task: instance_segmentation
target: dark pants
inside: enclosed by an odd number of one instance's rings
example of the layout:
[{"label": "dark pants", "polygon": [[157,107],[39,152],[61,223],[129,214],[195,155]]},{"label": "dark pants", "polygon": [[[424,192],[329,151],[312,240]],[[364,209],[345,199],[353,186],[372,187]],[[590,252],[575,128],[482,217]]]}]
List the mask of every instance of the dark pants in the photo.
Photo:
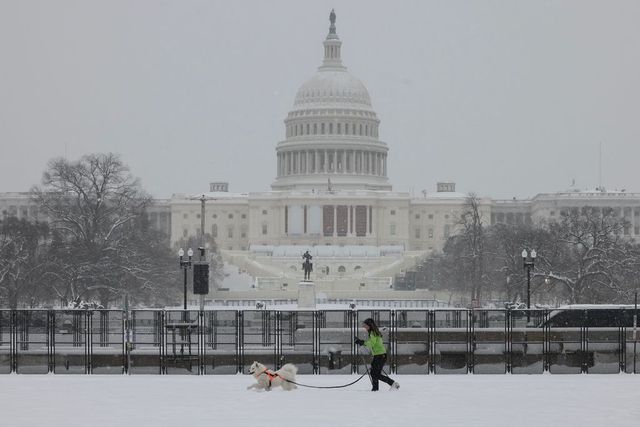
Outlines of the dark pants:
[{"label": "dark pants", "polygon": [[381,372],[386,361],[387,355],[385,354],[373,356],[370,370],[372,383],[372,391],[378,391],[379,381],[383,381],[389,385],[391,385],[395,382],[393,380]]}]

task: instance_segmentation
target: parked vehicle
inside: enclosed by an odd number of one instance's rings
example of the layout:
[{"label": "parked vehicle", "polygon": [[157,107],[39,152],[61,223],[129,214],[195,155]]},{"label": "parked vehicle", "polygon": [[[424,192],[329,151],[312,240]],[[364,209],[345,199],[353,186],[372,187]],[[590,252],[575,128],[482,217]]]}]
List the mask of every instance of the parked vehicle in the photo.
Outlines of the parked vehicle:
[{"label": "parked vehicle", "polygon": [[609,305],[584,304],[580,305],[570,305],[564,306],[552,311],[547,319],[541,322],[538,326],[543,327],[547,326],[554,328],[584,327],[595,328],[618,327],[622,326],[631,327],[635,325],[640,326],[636,311],[634,305]]}]

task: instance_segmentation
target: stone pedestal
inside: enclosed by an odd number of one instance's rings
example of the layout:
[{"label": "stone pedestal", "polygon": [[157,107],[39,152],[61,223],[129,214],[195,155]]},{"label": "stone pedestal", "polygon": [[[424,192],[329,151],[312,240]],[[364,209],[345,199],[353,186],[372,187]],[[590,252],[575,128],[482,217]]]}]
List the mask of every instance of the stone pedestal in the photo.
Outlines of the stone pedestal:
[{"label": "stone pedestal", "polygon": [[316,297],[315,286],[314,282],[310,281],[300,281],[298,284],[298,307],[303,308],[316,309]]}]

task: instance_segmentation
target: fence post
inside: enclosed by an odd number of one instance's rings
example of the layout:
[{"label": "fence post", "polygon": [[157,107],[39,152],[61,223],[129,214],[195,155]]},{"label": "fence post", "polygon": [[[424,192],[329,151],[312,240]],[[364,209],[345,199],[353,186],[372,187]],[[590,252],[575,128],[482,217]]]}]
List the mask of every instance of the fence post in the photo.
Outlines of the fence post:
[{"label": "fence post", "polygon": [[505,373],[512,373],[513,355],[512,353],[513,349],[513,336],[512,331],[513,326],[512,321],[511,310],[506,308],[504,320],[505,322],[504,328],[505,338],[505,349],[504,353],[505,357]]},{"label": "fence post", "polygon": [[242,310],[236,310],[236,326],[237,338],[236,342],[237,358],[238,363],[237,370],[238,373],[243,373],[244,359],[244,345],[243,347],[244,339],[244,314]]},{"label": "fence post", "polygon": [[475,330],[474,326],[475,314],[473,307],[472,309],[466,311],[467,317],[466,331],[467,337],[467,373],[474,373],[475,351]]}]

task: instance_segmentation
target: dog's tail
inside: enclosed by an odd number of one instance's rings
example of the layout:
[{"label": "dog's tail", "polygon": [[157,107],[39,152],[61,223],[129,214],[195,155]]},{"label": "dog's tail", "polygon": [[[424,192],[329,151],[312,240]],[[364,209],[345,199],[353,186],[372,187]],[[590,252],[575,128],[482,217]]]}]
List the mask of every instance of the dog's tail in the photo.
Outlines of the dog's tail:
[{"label": "dog's tail", "polygon": [[295,365],[288,363],[284,365],[283,365],[281,369],[281,370],[294,376],[297,374],[298,369]]}]

